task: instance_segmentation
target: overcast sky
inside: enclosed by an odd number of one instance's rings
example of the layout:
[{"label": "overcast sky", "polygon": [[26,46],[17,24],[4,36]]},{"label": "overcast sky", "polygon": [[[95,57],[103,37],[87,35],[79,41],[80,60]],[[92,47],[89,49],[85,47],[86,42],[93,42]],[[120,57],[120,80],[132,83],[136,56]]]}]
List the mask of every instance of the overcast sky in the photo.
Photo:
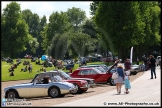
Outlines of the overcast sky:
[{"label": "overcast sky", "polygon": [[[27,1],[29,2],[25,1],[17,1],[18,5],[19,3],[21,7],[21,10],[28,9],[29,9],[34,13],[38,14],[41,18],[44,14],[46,17],[48,21],[50,15],[54,12],[59,11],[57,12],[64,11],[64,12],[67,11],[68,8],[77,7],[75,8],[80,8],[84,11],[86,12],[86,16],[89,18],[91,17],[90,14],[90,3],[93,1],[70,1],[66,2],[62,1],[58,2],[59,1],[55,2],[57,1],[50,2],[52,1],[46,1],[46,2],[44,1],[40,2],[40,1],[38,2],[34,1],[36,2]],[[7,5],[8,3],[9,5],[10,1],[1,1],[1,9],[2,7],[1,11],[2,13],[2,11]]]}]

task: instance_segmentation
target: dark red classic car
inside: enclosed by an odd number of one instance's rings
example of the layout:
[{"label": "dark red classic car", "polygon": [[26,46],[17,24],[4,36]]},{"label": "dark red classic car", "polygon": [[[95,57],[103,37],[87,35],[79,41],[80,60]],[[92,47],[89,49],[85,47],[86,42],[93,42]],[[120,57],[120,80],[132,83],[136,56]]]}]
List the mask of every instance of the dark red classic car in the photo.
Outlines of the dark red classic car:
[{"label": "dark red classic car", "polygon": [[71,78],[67,76],[69,75],[64,72],[59,70],[52,70],[47,72],[49,73],[53,76],[60,76],[63,80],[64,81],[71,83],[72,83],[76,86],[77,90],[75,91],[70,92],[73,94],[80,94],[87,91],[90,86],[88,82],[86,80],[78,79],[69,79]]},{"label": "dark red classic car", "polygon": [[79,78],[77,77],[82,78],[90,78],[94,79],[94,80],[96,84],[99,83],[106,83],[107,84],[108,83],[113,86],[114,84],[115,86],[114,80],[110,77],[112,77],[112,73],[108,72],[109,73],[103,73],[99,70],[95,68],[79,68],[77,69],[72,73],[69,75],[74,78]]}]

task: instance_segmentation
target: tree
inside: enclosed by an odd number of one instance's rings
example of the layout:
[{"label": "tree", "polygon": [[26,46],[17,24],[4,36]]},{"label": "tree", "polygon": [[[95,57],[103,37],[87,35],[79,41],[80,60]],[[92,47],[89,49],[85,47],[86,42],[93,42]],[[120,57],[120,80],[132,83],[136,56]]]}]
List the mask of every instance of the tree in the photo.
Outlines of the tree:
[{"label": "tree", "polygon": [[[38,15],[36,13],[32,13],[31,10],[27,9],[26,9],[22,11],[23,17],[28,25],[29,26],[29,30],[30,36],[31,34],[34,38],[38,38],[36,39],[34,39],[34,41],[39,41],[37,42],[36,43],[40,42],[41,36],[39,35],[40,33],[40,28],[39,30],[40,25],[39,22],[40,24],[40,19]],[[36,53],[36,50],[38,48],[40,47],[38,46],[39,47],[31,47],[31,41],[32,43],[33,42],[33,38],[30,42],[30,43],[29,43],[26,45],[27,49],[24,53],[30,54],[32,51],[33,54]],[[33,48],[37,48],[36,49],[35,49]]]},{"label": "tree", "polygon": [[69,36],[67,32],[66,32],[62,34],[57,34],[53,37],[50,47],[51,49],[48,50],[52,51],[48,54],[51,55],[53,58],[58,59],[64,59],[64,57],[68,49],[68,43],[69,39],[68,38]]},{"label": "tree", "polygon": [[158,2],[152,1],[154,2],[149,1],[147,2],[139,1],[140,9],[140,15],[142,20],[145,24],[145,27],[143,33],[140,34],[143,35],[144,35],[142,41],[138,46],[139,51],[139,55],[140,57],[145,53],[147,57],[150,53],[150,52],[154,52],[153,51],[149,51],[154,47],[151,46],[155,46],[155,44],[157,48],[160,44],[160,41],[161,39],[159,31],[160,29],[160,21],[159,17],[160,13],[160,9],[158,5]]},{"label": "tree", "polygon": [[33,38],[33,39],[29,41],[29,44],[31,48],[31,52],[34,53],[36,53],[36,49],[39,47],[39,43],[37,42],[37,38]]},{"label": "tree", "polygon": [[70,33],[70,38],[69,36],[70,40],[69,38],[70,42],[70,45],[69,46],[72,53],[72,55],[73,53],[75,57],[79,55],[81,56],[85,56],[89,54],[91,51],[91,53],[95,51],[94,50],[96,47],[96,40],[91,38],[90,36],[84,33]]},{"label": "tree", "polygon": [[42,33],[44,29],[47,24],[47,20],[45,15],[40,19],[39,28],[39,33],[38,34],[39,38],[37,40],[39,44],[39,46],[37,50],[37,55],[43,55],[44,53],[43,49],[42,48],[43,39],[41,35],[41,31]]},{"label": "tree", "polygon": [[26,9],[22,11],[22,16],[24,20],[25,20],[28,25],[29,29],[29,33],[32,34],[32,22],[31,24],[32,20],[31,22],[33,14],[31,11],[32,10]]},{"label": "tree", "polygon": [[68,18],[66,13],[61,11],[60,13],[58,12],[54,12],[50,15],[49,19],[49,23],[45,26],[44,30],[41,34],[42,38],[43,38],[43,42],[42,46],[45,51],[51,43],[51,41],[56,34],[61,34],[65,32],[69,26]]},{"label": "tree", "polygon": [[89,35],[93,38],[97,38],[96,34],[97,36],[96,26],[93,20],[92,19],[89,19],[85,20],[85,21],[82,26],[82,33],[88,34]]},{"label": "tree", "polygon": [[77,32],[79,29],[79,25],[82,24],[82,23],[86,17],[86,15],[85,11],[84,11],[79,8],[72,7],[71,9],[68,9],[66,13],[67,13],[69,21],[74,28],[73,27],[74,32]]},{"label": "tree", "polygon": [[94,16],[96,12],[100,1],[92,1],[94,2],[90,3],[90,13],[93,17]]},{"label": "tree", "polygon": [[5,55],[9,55],[12,58],[14,58],[16,53],[22,52],[23,51],[27,49],[25,47],[26,45],[32,37],[28,32],[28,26],[25,21],[26,20],[23,20],[21,11],[20,10],[20,6],[19,4],[15,2],[11,2],[11,3],[7,5],[7,7],[3,9],[3,12],[1,18],[1,31],[2,29],[1,36],[2,41],[1,39],[2,47],[1,45],[2,50]]},{"label": "tree", "polygon": [[[113,1],[111,2],[100,2],[94,19],[95,19],[95,22],[98,28],[104,35],[104,39],[107,46],[110,46],[112,52],[118,51],[119,57],[119,58],[126,59],[124,58],[128,56],[122,54],[126,54],[122,51],[127,51],[129,50],[131,46],[139,44],[141,41],[143,37],[140,35],[138,34],[143,31],[144,27],[144,23],[141,21],[140,17],[139,13],[140,14],[139,6],[138,2],[130,1],[117,1],[113,2]],[[127,54],[129,53],[125,53]]]}]

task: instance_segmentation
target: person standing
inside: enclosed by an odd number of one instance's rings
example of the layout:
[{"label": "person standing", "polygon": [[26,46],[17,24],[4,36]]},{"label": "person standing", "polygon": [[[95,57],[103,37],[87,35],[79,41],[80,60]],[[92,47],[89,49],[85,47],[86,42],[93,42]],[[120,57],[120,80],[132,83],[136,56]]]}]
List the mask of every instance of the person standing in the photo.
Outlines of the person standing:
[{"label": "person standing", "polygon": [[129,93],[128,89],[131,89],[130,80],[130,76],[129,78],[130,72],[129,71],[125,71],[124,83],[125,87],[125,93],[128,94]]},{"label": "person standing", "polygon": [[153,73],[156,80],[156,74],[155,70],[156,66],[156,61],[154,57],[153,56],[153,55],[148,56],[150,57],[149,64],[150,64],[151,74],[151,78],[149,79],[153,79]]},{"label": "person standing", "polygon": [[115,85],[116,83],[117,94],[120,94],[121,92],[121,87],[124,81],[124,71],[123,66],[120,62],[119,64],[118,62],[117,71],[119,75],[117,79],[114,79]]},{"label": "person standing", "polygon": [[30,72],[32,72],[33,66],[32,68],[32,64],[30,64]]},{"label": "person standing", "polygon": [[29,72],[30,74],[30,64],[28,67]]},{"label": "person standing", "polygon": [[130,71],[131,67],[131,64],[129,59],[128,58],[124,64],[125,68],[125,71]]}]

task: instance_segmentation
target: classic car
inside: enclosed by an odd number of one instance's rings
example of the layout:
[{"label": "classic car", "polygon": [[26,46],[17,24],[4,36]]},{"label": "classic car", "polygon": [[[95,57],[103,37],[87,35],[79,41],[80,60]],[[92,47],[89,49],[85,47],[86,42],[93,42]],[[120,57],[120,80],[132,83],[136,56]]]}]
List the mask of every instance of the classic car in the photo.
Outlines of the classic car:
[{"label": "classic car", "polygon": [[61,77],[63,81],[71,83],[75,85],[76,86],[76,90],[71,91],[72,94],[80,94],[88,90],[89,86],[90,87],[87,81],[85,80],[80,80],[74,79],[76,80],[72,79],[74,80],[70,79],[67,79],[64,74],[67,74],[63,72],[62,72],[59,70],[54,70],[46,72],[49,74],[52,74],[52,76],[60,76]]},{"label": "classic car", "polygon": [[103,73],[99,70],[95,68],[91,67],[87,68],[80,68],[76,69],[73,73],[70,74],[71,77],[79,78],[77,77],[84,78],[89,78],[94,79],[95,83],[105,83],[105,84],[109,83],[111,85],[115,85],[114,80],[110,77],[112,77],[112,73],[111,72]]},{"label": "classic car", "polygon": [[141,65],[131,65],[131,71],[130,69],[131,74],[135,75],[139,72],[143,70],[142,69]]},{"label": "classic car", "polygon": [[[4,88],[5,96],[5,98],[9,98],[13,99],[14,98],[28,98],[37,97],[48,96],[52,98],[60,97],[64,97],[65,95],[70,93],[76,90],[76,88],[72,83],[61,81],[61,77],[57,76],[58,77],[52,77],[52,74],[51,74],[47,76],[47,74],[46,72],[42,72],[40,73],[35,75],[34,79],[30,82],[28,83],[24,83],[16,85],[11,86]],[[51,81],[48,80],[51,79]]]},{"label": "classic car", "polygon": [[[83,78],[79,77],[81,78],[77,77],[79,78],[74,78],[69,75],[72,73],[67,74],[67,73],[61,70],[52,70],[49,72],[56,72],[54,73],[58,75],[65,80],[83,80],[88,82],[88,87],[93,87],[95,85],[94,80],[94,79],[87,78]],[[83,90],[86,91],[88,90]]]},{"label": "classic car", "polygon": [[[130,74],[131,75],[135,75],[140,71],[142,71],[142,69],[140,65],[139,65],[133,64],[135,65],[131,65]],[[122,63],[122,64],[124,68],[124,63]],[[125,71],[125,68],[124,69]]]},{"label": "classic car", "polygon": [[161,56],[157,56],[156,60],[156,64],[157,66],[160,65],[161,60]]}]

